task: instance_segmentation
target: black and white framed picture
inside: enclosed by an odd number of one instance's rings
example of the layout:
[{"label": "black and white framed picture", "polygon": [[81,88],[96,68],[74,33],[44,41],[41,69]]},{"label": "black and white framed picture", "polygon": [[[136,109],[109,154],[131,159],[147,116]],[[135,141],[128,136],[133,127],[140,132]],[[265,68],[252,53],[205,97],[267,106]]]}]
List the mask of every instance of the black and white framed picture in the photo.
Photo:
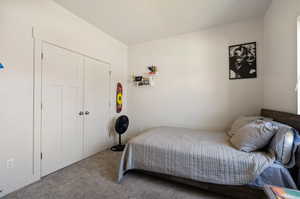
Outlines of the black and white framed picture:
[{"label": "black and white framed picture", "polygon": [[257,76],[257,65],[256,46],[256,42],[251,42],[253,43],[248,43],[230,46],[229,47],[229,78],[230,80],[239,79],[256,78]]}]

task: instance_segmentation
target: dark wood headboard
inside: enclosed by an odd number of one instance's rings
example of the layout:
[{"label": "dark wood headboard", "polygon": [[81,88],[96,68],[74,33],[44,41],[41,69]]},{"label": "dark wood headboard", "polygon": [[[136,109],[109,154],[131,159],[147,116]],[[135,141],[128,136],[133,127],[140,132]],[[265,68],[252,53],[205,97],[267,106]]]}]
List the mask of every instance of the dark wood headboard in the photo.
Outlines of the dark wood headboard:
[{"label": "dark wood headboard", "polygon": [[298,115],[290,113],[278,111],[265,109],[262,109],[261,112],[261,116],[272,118],[276,121],[279,122],[286,124],[298,130],[299,133],[300,131],[300,115]]}]

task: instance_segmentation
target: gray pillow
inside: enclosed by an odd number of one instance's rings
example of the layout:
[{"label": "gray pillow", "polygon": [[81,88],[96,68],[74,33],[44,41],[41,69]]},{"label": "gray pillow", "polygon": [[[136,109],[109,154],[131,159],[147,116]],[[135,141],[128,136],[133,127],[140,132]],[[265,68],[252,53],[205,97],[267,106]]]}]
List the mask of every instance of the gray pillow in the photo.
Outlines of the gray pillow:
[{"label": "gray pillow", "polygon": [[230,130],[226,133],[231,137],[236,133],[236,131],[245,125],[256,120],[272,121],[272,119],[271,118],[267,118],[262,116],[241,116],[237,118],[233,123]]},{"label": "gray pillow", "polygon": [[268,144],[278,128],[278,127],[271,122],[267,122],[262,120],[256,120],[252,122],[245,125],[237,130],[230,140],[234,147],[238,149],[239,150],[246,152],[251,152],[260,149],[264,147]]},{"label": "gray pillow", "polygon": [[269,152],[270,152],[275,155],[277,161],[283,164],[288,164],[292,156],[293,150],[294,137],[294,133],[292,127],[276,122],[272,123],[278,126],[278,130],[277,131],[272,139],[268,148]]}]

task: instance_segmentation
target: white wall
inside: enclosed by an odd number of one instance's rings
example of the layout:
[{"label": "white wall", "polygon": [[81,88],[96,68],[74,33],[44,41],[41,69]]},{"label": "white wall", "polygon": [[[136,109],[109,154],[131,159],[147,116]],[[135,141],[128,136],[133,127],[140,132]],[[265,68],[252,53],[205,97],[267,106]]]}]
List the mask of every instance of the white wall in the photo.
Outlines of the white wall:
[{"label": "white wall", "polygon": [[[145,43],[129,47],[129,70],[130,74],[142,74],[146,72],[146,66],[153,64],[157,65],[159,73],[155,81],[156,85],[150,88],[136,88],[131,84],[129,91],[129,112],[133,125],[131,128],[131,134],[135,134],[139,131],[149,127],[164,125],[176,126],[200,129],[214,129],[221,130],[225,129],[234,118],[241,114],[258,114],[263,105],[263,87],[261,74],[262,68],[263,24],[262,18],[256,20],[226,25],[202,31]],[[257,41],[258,61],[258,79],[229,80],[229,73],[228,45]]]},{"label": "white wall", "polygon": [[[4,193],[0,193],[0,197],[39,178],[39,170],[37,163],[39,158],[37,152],[39,143],[34,143],[33,122],[33,94],[34,52],[34,47],[32,35],[32,27],[34,27],[40,38],[52,41],[59,45],[111,63],[113,74],[113,87],[117,81],[123,82],[126,89],[127,59],[127,48],[128,47],[67,11],[50,0],[0,0],[0,61],[7,67],[2,71],[0,71],[0,119],[1,123],[0,128],[1,137],[0,142],[0,189]],[[13,157],[16,165],[11,169],[7,168],[6,161]],[[113,88],[112,93],[116,91]]]},{"label": "white wall", "polygon": [[295,91],[297,76],[297,18],[300,14],[300,0],[273,0],[271,5],[266,14],[264,22],[265,29],[264,38],[264,69],[263,73],[264,77],[264,107],[272,109],[296,113],[297,111],[297,94]]}]

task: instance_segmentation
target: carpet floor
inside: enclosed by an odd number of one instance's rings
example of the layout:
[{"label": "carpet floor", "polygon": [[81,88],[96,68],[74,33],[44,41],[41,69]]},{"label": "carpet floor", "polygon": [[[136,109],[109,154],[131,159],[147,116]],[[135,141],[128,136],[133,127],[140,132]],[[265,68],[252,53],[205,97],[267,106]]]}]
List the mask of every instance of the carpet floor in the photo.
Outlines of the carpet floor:
[{"label": "carpet floor", "polygon": [[193,187],[165,180],[144,174],[136,173],[129,173],[123,180],[121,184],[116,183],[118,163],[120,159],[121,153],[116,153],[109,151],[104,151],[96,155],[47,176],[35,183],[8,195],[3,199],[224,199],[225,197],[212,194]]}]

